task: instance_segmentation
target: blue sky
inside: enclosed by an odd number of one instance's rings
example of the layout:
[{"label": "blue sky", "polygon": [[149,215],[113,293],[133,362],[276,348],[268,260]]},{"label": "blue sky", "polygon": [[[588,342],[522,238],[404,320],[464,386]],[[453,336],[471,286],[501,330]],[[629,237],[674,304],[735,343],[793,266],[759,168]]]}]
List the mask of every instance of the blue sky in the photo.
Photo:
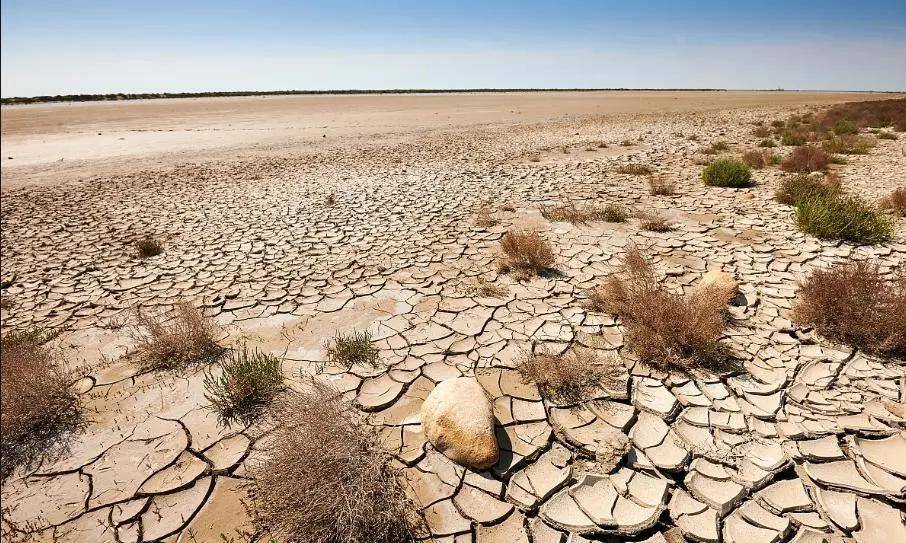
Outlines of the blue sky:
[{"label": "blue sky", "polygon": [[851,90],[906,90],[906,0],[818,1],[625,1],[578,2],[498,1],[259,1],[33,1],[2,1],[2,97],[70,93],[367,88],[580,87],[662,87],[781,88]]}]

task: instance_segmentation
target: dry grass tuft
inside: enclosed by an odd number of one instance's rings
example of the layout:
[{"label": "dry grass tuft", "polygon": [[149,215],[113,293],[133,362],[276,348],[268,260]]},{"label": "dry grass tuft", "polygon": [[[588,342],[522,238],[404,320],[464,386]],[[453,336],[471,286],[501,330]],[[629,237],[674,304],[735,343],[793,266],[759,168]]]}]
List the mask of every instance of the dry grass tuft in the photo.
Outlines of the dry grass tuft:
[{"label": "dry grass tuft", "polygon": [[42,330],[16,331],[10,330],[0,338],[0,437],[0,477],[5,479],[17,465],[31,466],[61,443],[61,435],[76,428],[80,420],[80,407],[78,398],[70,388],[74,378],[58,354],[45,344],[55,335]]},{"label": "dry grass tuft", "polygon": [[500,271],[504,273],[513,273],[517,279],[527,279],[535,276],[551,267],[555,261],[551,245],[536,232],[530,231],[508,231],[501,239],[500,244],[503,256],[500,262]]},{"label": "dry grass tuft", "polygon": [[140,259],[148,258],[162,254],[164,249],[162,244],[157,240],[149,236],[148,236],[141,239],[135,243],[136,253]]},{"label": "dry grass tuft", "polygon": [[638,213],[638,216],[641,222],[640,223],[643,229],[654,232],[662,233],[675,230],[675,227],[669,223],[667,219],[657,211],[651,210]]},{"label": "dry grass tuft", "polygon": [[781,169],[786,172],[799,173],[808,173],[818,171],[825,170],[831,161],[831,157],[822,149],[809,145],[804,145],[795,148],[781,163]]},{"label": "dry grass tuft", "polygon": [[341,400],[337,391],[320,381],[312,380],[306,392],[291,394],[280,402],[275,414],[277,422],[273,444],[264,461],[253,467],[252,506],[257,523],[263,532],[278,535],[285,543],[357,543],[368,541],[379,543],[400,543],[413,541],[423,533],[423,523],[400,481],[400,476],[391,465],[392,457],[382,449],[380,435],[361,415]]},{"label": "dry grass tuft", "polygon": [[729,150],[729,145],[724,141],[715,141],[710,146],[702,150],[702,153],[710,155],[718,154],[725,151]]},{"label": "dry grass tuft", "polygon": [[906,217],[906,187],[898,187],[887,196],[881,200],[880,205],[882,209],[889,210],[901,217]]},{"label": "dry grass tuft", "polygon": [[813,326],[821,335],[871,352],[900,357],[906,356],[906,275],[902,272],[890,282],[882,277],[877,266],[866,262],[850,262],[825,270],[816,270],[801,284],[799,297],[794,307],[794,319],[800,323]]},{"label": "dry grass tuft", "polygon": [[602,208],[596,209],[594,218],[605,222],[614,223],[621,223],[626,221],[629,216],[629,212],[623,207],[617,204],[609,203]]},{"label": "dry grass tuft", "polygon": [[369,331],[354,331],[347,334],[338,331],[333,339],[327,342],[325,346],[328,361],[332,364],[341,367],[350,368],[355,364],[373,367],[377,365],[379,350],[373,345]]},{"label": "dry grass tuft", "polygon": [[669,180],[662,176],[651,176],[648,180],[649,187],[651,195],[658,195],[671,196],[675,194],[676,185],[673,180]]},{"label": "dry grass tuft", "polygon": [[475,225],[481,228],[489,228],[498,224],[499,222],[493,215],[491,209],[487,206],[481,206],[476,212],[473,219]]},{"label": "dry grass tuft", "polygon": [[719,364],[727,359],[727,349],[719,340],[726,323],[726,292],[717,287],[699,288],[684,296],[672,292],[658,281],[653,267],[636,248],[631,248],[625,257],[622,273],[608,278],[591,296],[589,302],[592,309],[616,315],[622,320],[627,345],[643,362],[659,367],[674,367],[690,369],[695,367]]},{"label": "dry grass tuft", "polygon": [[215,338],[217,327],[210,318],[203,315],[200,310],[185,302],[180,302],[174,306],[171,318],[167,319],[166,315],[145,313],[140,310],[136,311],[136,325],[133,329],[133,335],[138,343],[139,362],[143,369],[174,369],[181,368],[193,363],[212,360],[221,354],[223,349],[218,345]]},{"label": "dry grass tuft", "polygon": [[508,289],[504,286],[495,284],[480,277],[476,277],[474,285],[470,289],[473,295],[486,298],[506,298],[509,294]]},{"label": "dry grass tuft", "polygon": [[591,399],[603,388],[612,388],[618,384],[625,368],[615,357],[601,358],[592,350],[575,350],[564,354],[556,355],[545,352],[538,352],[528,356],[518,365],[517,369],[523,382],[536,384],[545,397],[561,404],[572,404]]},{"label": "dry grass tuft", "polygon": [[284,379],[280,360],[271,354],[257,350],[249,351],[245,344],[240,349],[231,351],[227,357],[219,361],[218,370],[206,372],[204,383],[205,397],[222,422],[228,426],[235,422],[247,424],[255,420],[282,388]]},{"label": "dry grass tuft", "polygon": [[638,164],[628,164],[626,165],[622,165],[617,168],[617,172],[622,174],[637,175],[651,175],[653,172],[652,168],[646,165]]},{"label": "dry grass tuft", "polygon": [[781,161],[778,156],[766,149],[758,150],[753,149],[745,152],[742,156],[742,160],[750,167],[756,169],[761,169],[767,166],[777,164]]},{"label": "dry grass tuft", "polygon": [[540,206],[540,212],[545,219],[552,221],[569,222],[575,224],[580,224],[588,221],[590,218],[587,212],[581,209],[571,200],[567,199],[566,203],[555,206],[550,206],[544,205]]}]

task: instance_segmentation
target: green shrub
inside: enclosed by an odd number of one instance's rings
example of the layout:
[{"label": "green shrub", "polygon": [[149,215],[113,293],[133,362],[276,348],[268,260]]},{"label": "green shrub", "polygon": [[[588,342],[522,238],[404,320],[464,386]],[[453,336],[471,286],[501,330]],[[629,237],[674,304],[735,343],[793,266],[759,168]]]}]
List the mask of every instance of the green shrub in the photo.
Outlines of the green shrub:
[{"label": "green shrub", "polygon": [[858,196],[835,191],[827,194],[815,194],[800,201],[797,207],[797,222],[800,229],[804,232],[823,239],[837,239],[855,243],[868,244],[882,242],[890,239],[893,233],[895,220],[867,203]]},{"label": "green shrub", "polygon": [[610,203],[601,208],[595,209],[594,212],[593,219],[613,223],[621,223],[626,221],[629,215],[628,211],[623,207],[617,204]]},{"label": "green shrub", "polygon": [[336,336],[326,347],[328,361],[338,366],[350,367],[356,364],[376,366],[379,350],[371,343],[371,334],[367,331],[353,331],[348,334],[337,332]]},{"label": "green shrub", "polygon": [[890,132],[886,132],[882,131],[877,133],[877,138],[879,139],[892,140],[897,140],[898,138],[896,134]]},{"label": "green shrub", "polygon": [[786,130],[788,131],[784,131],[781,137],[781,144],[785,146],[797,146],[804,145],[807,141],[805,136],[799,132],[790,130]]},{"label": "green shrub", "polygon": [[835,124],[833,128],[833,132],[838,135],[845,134],[854,134],[858,133],[858,129],[855,124],[849,121],[844,119],[839,119]]},{"label": "green shrub", "polygon": [[271,354],[256,350],[250,352],[245,344],[240,350],[231,351],[229,356],[219,362],[219,376],[212,372],[206,372],[204,383],[206,399],[211,403],[211,408],[217,412],[221,420],[228,425],[235,421],[249,423],[260,414],[282,387],[284,379],[280,360]]},{"label": "green shrub", "polygon": [[758,145],[759,147],[770,148],[776,147],[776,144],[773,139],[768,138],[761,140]]},{"label": "green shrub", "polygon": [[838,184],[830,183],[820,175],[800,174],[783,179],[775,193],[775,200],[782,204],[794,206],[798,205],[803,200],[816,196],[828,196],[832,193],[841,190]]},{"label": "green shrub", "polygon": [[702,178],[706,185],[712,186],[737,188],[750,186],[752,184],[751,177],[751,168],[745,163],[735,159],[719,159],[707,166],[702,173]]}]

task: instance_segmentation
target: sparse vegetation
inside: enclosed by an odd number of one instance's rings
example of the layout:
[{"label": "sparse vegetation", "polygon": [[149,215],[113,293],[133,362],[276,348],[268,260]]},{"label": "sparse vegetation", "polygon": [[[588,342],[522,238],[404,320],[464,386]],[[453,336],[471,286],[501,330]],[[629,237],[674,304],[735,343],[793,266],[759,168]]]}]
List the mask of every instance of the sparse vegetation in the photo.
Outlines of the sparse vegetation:
[{"label": "sparse vegetation", "polygon": [[523,382],[536,384],[542,395],[549,399],[562,404],[573,404],[590,399],[603,388],[611,388],[617,385],[620,377],[624,372],[623,366],[613,357],[602,357],[590,350],[574,350],[564,354],[557,355],[542,351],[528,356],[518,365],[517,369]]},{"label": "sparse vegetation", "polygon": [[553,265],[555,260],[551,245],[536,232],[530,231],[509,231],[501,239],[500,244],[503,255],[500,264],[500,271],[504,273],[512,273],[519,280],[531,278],[548,269]]},{"label": "sparse vegetation", "polygon": [[604,206],[605,207],[597,209],[596,219],[606,222],[613,223],[621,223],[626,221],[629,216],[629,212],[623,207],[617,204],[609,203]]},{"label": "sparse vegetation", "polygon": [[503,298],[507,297],[509,293],[507,288],[504,286],[495,284],[480,277],[477,277],[474,284],[471,289],[472,293],[476,296],[488,298]]},{"label": "sparse vegetation", "polygon": [[751,176],[751,168],[745,163],[735,159],[728,158],[716,160],[705,168],[702,173],[702,178],[706,185],[718,187],[727,187],[738,188],[747,187],[752,185]]},{"label": "sparse vegetation", "polygon": [[544,205],[540,206],[540,211],[543,217],[551,221],[569,222],[575,224],[580,224],[586,222],[590,219],[589,213],[585,210],[581,209],[571,200],[567,200],[564,204],[553,206],[548,206]]},{"label": "sparse vegetation", "polygon": [[230,351],[227,356],[219,361],[217,370],[206,371],[204,383],[205,397],[210,403],[213,410],[217,412],[221,421],[227,425],[237,422],[248,424],[260,415],[274,397],[282,389],[284,379],[280,360],[271,354],[257,350],[249,350],[246,344],[239,349]]},{"label": "sparse vegetation", "polygon": [[880,131],[876,134],[877,139],[892,140],[897,140],[898,136],[892,132]]},{"label": "sparse vegetation", "polygon": [[137,310],[136,315],[137,324],[132,331],[138,345],[139,362],[143,369],[174,369],[181,368],[193,363],[212,360],[222,353],[222,349],[217,343],[215,336],[217,329],[212,320],[202,314],[200,310],[185,301],[175,305],[171,315],[152,314]]},{"label": "sparse vegetation", "polygon": [[328,207],[332,207],[337,204],[337,199],[335,193],[331,192],[326,196],[325,201],[325,205]]},{"label": "sparse vegetation", "polygon": [[842,120],[859,128],[872,127],[886,127],[891,126],[900,131],[906,130],[906,99],[902,98],[897,99],[854,102],[835,105],[824,112],[818,122],[821,127],[834,127]]},{"label": "sparse vegetation", "polygon": [[676,186],[674,181],[667,179],[662,176],[651,176],[648,180],[649,188],[652,195],[662,195],[669,196],[674,195]]},{"label": "sparse vegetation", "polygon": [[60,445],[60,436],[78,426],[80,419],[80,404],[77,396],[70,388],[75,377],[66,366],[60,355],[45,343],[55,336],[55,332],[39,329],[7,331],[0,340],[0,437],[0,478],[5,479],[17,465],[31,466]]},{"label": "sparse vegetation", "polygon": [[798,299],[794,307],[794,319],[799,323],[812,326],[822,335],[833,340],[852,345],[870,352],[899,357],[906,356],[906,276],[902,272],[891,280],[885,280],[876,265],[860,261],[842,264],[826,270],[815,270],[801,285]]},{"label": "sparse vegetation", "polygon": [[753,136],[760,138],[765,138],[771,135],[771,130],[767,127],[763,125],[758,125],[753,131]]},{"label": "sparse vegetation", "polygon": [[838,135],[847,134],[857,134],[859,130],[854,123],[844,119],[840,119],[834,124],[833,128],[833,132]]},{"label": "sparse vegetation", "polygon": [[766,149],[760,150],[753,150],[745,151],[741,159],[749,166],[754,169],[761,169],[767,166],[778,164],[780,161],[779,157]]},{"label": "sparse vegetation", "polygon": [[895,224],[894,219],[875,208],[856,195],[848,194],[841,191],[833,191],[824,193],[815,193],[799,201],[797,208],[797,224],[802,231],[823,239],[837,239],[862,244],[871,244],[886,241],[892,236]]},{"label": "sparse vegetation", "polygon": [[139,258],[148,258],[159,255],[163,252],[163,246],[159,241],[152,237],[146,236],[135,243],[136,252]]},{"label": "sparse vegetation", "polygon": [[776,143],[773,139],[767,138],[768,139],[764,139],[759,142],[758,146],[764,148],[772,148],[776,147]]},{"label": "sparse vegetation", "polygon": [[880,205],[882,209],[889,210],[901,217],[906,217],[906,187],[898,187],[887,196],[881,200]]},{"label": "sparse vegetation", "polygon": [[822,149],[809,145],[804,145],[794,149],[781,163],[781,169],[786,172],[797,173],[807,173],[825,170],[831,161],[831,157]]},{"label": "sparse vegetation", "polygon": [[325,347],[328,362],[339,367],[351,368],[355,364],[373,367],[377,365],[379,350],[373,345],[370,332],[354,330],[348,334],[338,331],[333,339],[327,342]]},{"label": "sparse vegetation", "polygon": [[402,486],[400,476],[392,465],[392,457],[382,448],[380,434],[355,410],[342,401],[338,392],[319,380],[307,382],[306,392],[288,394],[275,409],[276,431],[263,462],[252,468],[251,506],[259,529],[265,534],[280,534],[280,540],[289,543],[359,543],[365,541],[388,543],[412,542],[424,533],[422,521]]},{"label": "sparse vegetation", "polygon": [[677,367],[689,369],[702,365],[716,364],[726,359],[728,351],[719,341],[725,325],[727,294],[715,285],[698,289],[685,296],[672,292],[658,281],[654,268],[637,249],[631,248],[625,257],[622,273],[610,277],[600,286],[590,299],[592,309],[609,313],[619,317],[624,327],[627,345],[643,362],[659,367]]},{"label": "sparse vegetation", "polygon": [[646,165],[638,164],[628,164],[626,165],[622,165],[617,168],[618,173],[624,174],[635,175],[649,175],[653,173],[652,168]]},{"label": "sparse vegetation", "polygon": [[807,137],[800,132],[796,131],[788,130],[782,133],[781,138],[781,144],[785,146],[802,146],[808,141]]}]

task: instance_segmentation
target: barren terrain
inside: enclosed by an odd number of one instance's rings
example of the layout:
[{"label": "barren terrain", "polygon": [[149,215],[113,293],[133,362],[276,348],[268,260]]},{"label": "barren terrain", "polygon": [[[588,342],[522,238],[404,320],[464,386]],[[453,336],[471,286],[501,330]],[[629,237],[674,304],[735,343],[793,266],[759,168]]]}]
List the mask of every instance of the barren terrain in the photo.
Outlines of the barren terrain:
[{"label": "barren terrain", "polygon": [[[2,322],[4,329],[40,326],[66,330],[55,342],[72,366],[88,368],[77,384],[89,421],[57,456],[14,473],[3,482],[3,532],[10,541],[269,541],[253,525],[244,506],[248,471],[268,447],[267,424],[224,426],[206,406],[202,368],[173,372],[141,371],[131,358],[133,308],[162,309],[187,299],[217,320],[225,347],[244,343],[279,355],[291,386],[316,373],[336,386],[381,432],[438,542],[575,542],[616,537],[640,541],[819,542],[906,540],[906,379],[903,360],[883,359],[831,342],[789,320],[800,281],[809,271],[847,260],[870,260],[887,272],[906,267],[906,219],[899,218],[893,239],[873,246],[821,240],[798,231],[794,209],[773,200],[783,174],[775,165],[755,171],[753,188],[713,188],[702,184],[703,148],[720,139],[734,156],[757,145],[753,126],[845,101],[891,97],[864,94],[776,92],[617,92],[229,98],[13,106],[2,109]],[[616,270],[633,244],[652,259],[660,277],[679,293],[690,290],[707,271],[722,270],[740,282],[723,342],[737,355],[738,367],[718,372],[673,373],[641,365],[624,345],[620,321],[587,308],[588,291]],[[418,408],[439,381],[474,375],[492,400],[501,459],[485,473],[463,468],[435,450],[423,435]],[[559,352],[578,346],[616,355],[625,368],[623,386],[570,406],[550,400],[513,371],[526,352],[543,347]],[[873,202],[906,183],[906,137],[901,135],[832,167],[848,189]],[[522,282],[498,271],[499,239],[510,229],[536,230],[553,245],[556,271]],[[382,363],[379,367],[324,368],[325,344],[337,331],[370,330]],[[634,214],[626,223],[549,221],[540,208],[569,201],[582,205],[618,203]],[[630,450],[609,473],[593,466],[604,440],[615,432],[629,436]],[[646,177],[618,171],[642,163],[676,185],[675,195],[651,195]],[[675,230],[655,233],[640,227],[639,212],[660,212]],[[162,241],[164,253],[141,260],[132,245],[146,235]],[[496,224],[476,225],[473,217],[484,206]],[[492,297],[480,288],[486,281],[500,288]]]}]

